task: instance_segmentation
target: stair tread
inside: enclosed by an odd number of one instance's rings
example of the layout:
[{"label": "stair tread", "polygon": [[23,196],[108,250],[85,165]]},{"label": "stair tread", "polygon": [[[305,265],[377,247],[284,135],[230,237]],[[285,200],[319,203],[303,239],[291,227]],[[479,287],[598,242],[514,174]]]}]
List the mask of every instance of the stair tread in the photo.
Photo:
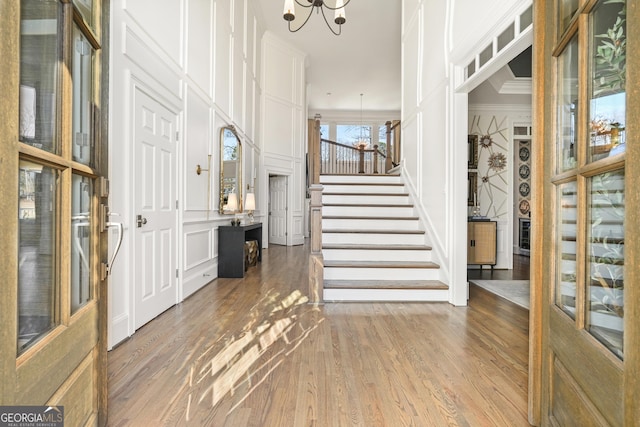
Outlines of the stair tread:
[{"label": "stair tread", "polygon": [[348,186],[363,186],[361,185],[370,186],[404,186],[404,183],[389,182],[385,183],[386,182],[328,182],[321,185],[328,186],[334,186],[332,185],[341,186],[339,185]]},{"label": "stair tread", "polygon": [[349,176],[360,177],[364,176],[383,177],[397,177],[401,175],[398,173],[384,174],[376,173],[378,174],[370,173],[359,173],[355,174],[333,173],[322,173],[319,177],[326,176]]},{"label": "stair tread", "polygon": [[396,229],[392,230],[380,229],[323,229],[321,233],[349,234],[347,233],[356,234],[425,234],[425,230],[404,230]]},{"label": "stair tread", "polygon": [[368,204],[360,203],[323,203],[324,207],[376,207],[382,207],[413,208],[414,205],[410,203],[400,204],[384,204],[366,203]]},{"label": "stair tread", "polygon": [[438,264],[426,261],[362,261],[340,260],[324,260],[324,267],[337,267],[360,268],[425,268],[432,269],[441,267]]},{"label": "stair tread", "polygon": [[449,287],[441,281],[435,280],[412,280],[408,281],[394,280],[324,280],[324,289],[331,289],[343,288],[360,289],[448,289]]},{"label": "stair tread", "polygon": [[365,197],[378,196],[390,197],[394,196],[407,197],[410,195],[407,193],[398,193],[392,192],[380,193],[350,192],[323,192],[322,196],[361,196]]},{"label": "stair tread", "polygon": [[396,216],[360,216],[334,215],[329,216],[322,216],[322,219],[346,219],[369,220],[402,220],[400,221],[409,220],[419,220],[419,217],[415,216],[400,217]]},{"label": "stair tread", "polygon": [[400,245],[378,244],[325,244],[321,249],[345,249],[368,250],[432,250],[432,247],[424,245]]}]

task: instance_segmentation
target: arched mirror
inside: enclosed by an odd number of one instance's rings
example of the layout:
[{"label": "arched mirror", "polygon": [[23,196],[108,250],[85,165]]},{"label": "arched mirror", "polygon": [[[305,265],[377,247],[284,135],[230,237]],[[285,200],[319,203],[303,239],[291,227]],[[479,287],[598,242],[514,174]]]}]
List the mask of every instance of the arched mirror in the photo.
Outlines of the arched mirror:
[{"label": "arched mirror", "polygon": [[234,214],[242,211],[242,147],[240,139],[234,127],[221,127],[220,136],[220,189],[219,212],[222,214]]}]

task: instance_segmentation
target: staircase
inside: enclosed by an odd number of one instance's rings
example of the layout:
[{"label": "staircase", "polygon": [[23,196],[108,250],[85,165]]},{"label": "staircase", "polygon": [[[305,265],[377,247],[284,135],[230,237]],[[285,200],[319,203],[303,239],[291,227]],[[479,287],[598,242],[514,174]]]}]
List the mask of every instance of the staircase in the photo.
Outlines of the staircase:
[{"label": "staircase", "polygon": [[441,281],[440,266],[433,261],[431,248],[426,244],[427,237],[419,219],[415,214],[413,203],[399,175],[321,175],[320,182],[324,187],[322,195],[322,249],[324,261],[324,285],[323,300],[328,301],[449,301],[449,287]]}]

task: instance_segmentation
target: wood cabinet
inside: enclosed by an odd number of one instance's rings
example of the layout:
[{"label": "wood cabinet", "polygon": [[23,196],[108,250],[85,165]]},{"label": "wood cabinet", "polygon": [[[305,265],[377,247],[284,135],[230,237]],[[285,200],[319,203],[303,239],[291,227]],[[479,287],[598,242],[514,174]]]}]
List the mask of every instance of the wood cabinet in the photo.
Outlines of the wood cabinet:
[{"label": "wood cabinet", "polygon": [[468,261],[469,265],[484,265],[491,265],[492,270],[495,265],[497,257],[497,246],[496,242],[497,234],[497,222],[493,221],[468,221],[468,243],[467,247]]},{"label": "wood cabinet", "polygon": [[245,254],[244,250],[246,241],[255,240],[258,242],[258,261],[261,261],[262,249],[262,223],[255,223],[246,225],[234,226],[220,226],[218,229],[218,277],[225,278],[240,278],[244,277],[245,269]]}]

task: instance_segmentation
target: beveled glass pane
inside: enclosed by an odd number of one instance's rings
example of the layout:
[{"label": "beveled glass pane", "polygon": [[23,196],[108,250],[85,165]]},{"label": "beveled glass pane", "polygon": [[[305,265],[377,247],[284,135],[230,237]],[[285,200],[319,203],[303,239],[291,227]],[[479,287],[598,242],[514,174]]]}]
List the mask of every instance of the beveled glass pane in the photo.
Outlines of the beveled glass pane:
[{"label": "beveled glass pane", "polygon": [[626,95],[625,91],[626,73],[626,8],[624,0],[617,2],[599,2],[591,14],[591,23],[592,31],[590,64],[591,76],[591,87],[589,107],[590,121],[590,141],[589,160],[593,161],[624,152],[626,145],[625,131],[626,123]]},{"label": "beveled glass pane", "polygon": [[73,3],[82,16],[86,23],[93,27],[93,8],[94,4],[93,0],[73,0]]},{"label": "beveled glass pane", "polygon": [[88,302],[92,298],[90,282],[91,238],[91,218],[90,211],[92,191],[92,182],[89,178],[74,174],[72,180],[72,207],[71,230],[71,313],[74,313]]},{"label": "beveled glass pane", "polygon": [[556,271],[555,304],[572,317],[575,317],[576,303],[576,262],[577,214],[577,183],[574,181],[557,186],[557,228],[556,245],[558,254]]},{"label": "beveled glass pane", "polygon": [[559,29],[561,35],[566,30],[570,22],[576,13],[579,5],[579,0],[559,0],[559,21],[560,25]]},{"label": "beveled glass pane", "polygon": [[577,144],[576,140],[577,136],[578,98],[578,38],[574,36],[558,59],[558,78],[557,133],[557,159],[556,168],[558,172],[562,172],[575,168],[577,164],[576,158],[577,154]]},{"label": "beveled glass pane", "polygon": [[57,186],[58,172],[48,167],[21,159],[19,166],[19,235],[18,323],[18,336],[17,349],[20,354],[56,326],[58,317],[56,287],[56,250]]},{"label": "beveled glass pane", "polygon": [[59,33],[59,11],[60,3],[56,0],[24,0],[20,2],[21,12],[20,61],[20,89],[19,140],[25,143],[50,152],[58,152],[59,148],[56,143],[56,110],[57,76]]},{"label": "beveled glass pane", "polygon": [[587,329],[600,341],[619,357],[623,358],[624,302],[624,244],[625,232],[624,225],[625,203],[624,171],[614,171],[592,177],[589,181],[587,260],[588,281],[587,286]]},{"label": "beveled glass pane", "polygon": [[93,148],[92,121],[92,69],[94,50],[86,38],[81,32],[78,27],[74,26],[73,39],[72,71],[73,91],[73,118],[72,122],[73,130],[73,159],[88,165],[93,163]]}]

